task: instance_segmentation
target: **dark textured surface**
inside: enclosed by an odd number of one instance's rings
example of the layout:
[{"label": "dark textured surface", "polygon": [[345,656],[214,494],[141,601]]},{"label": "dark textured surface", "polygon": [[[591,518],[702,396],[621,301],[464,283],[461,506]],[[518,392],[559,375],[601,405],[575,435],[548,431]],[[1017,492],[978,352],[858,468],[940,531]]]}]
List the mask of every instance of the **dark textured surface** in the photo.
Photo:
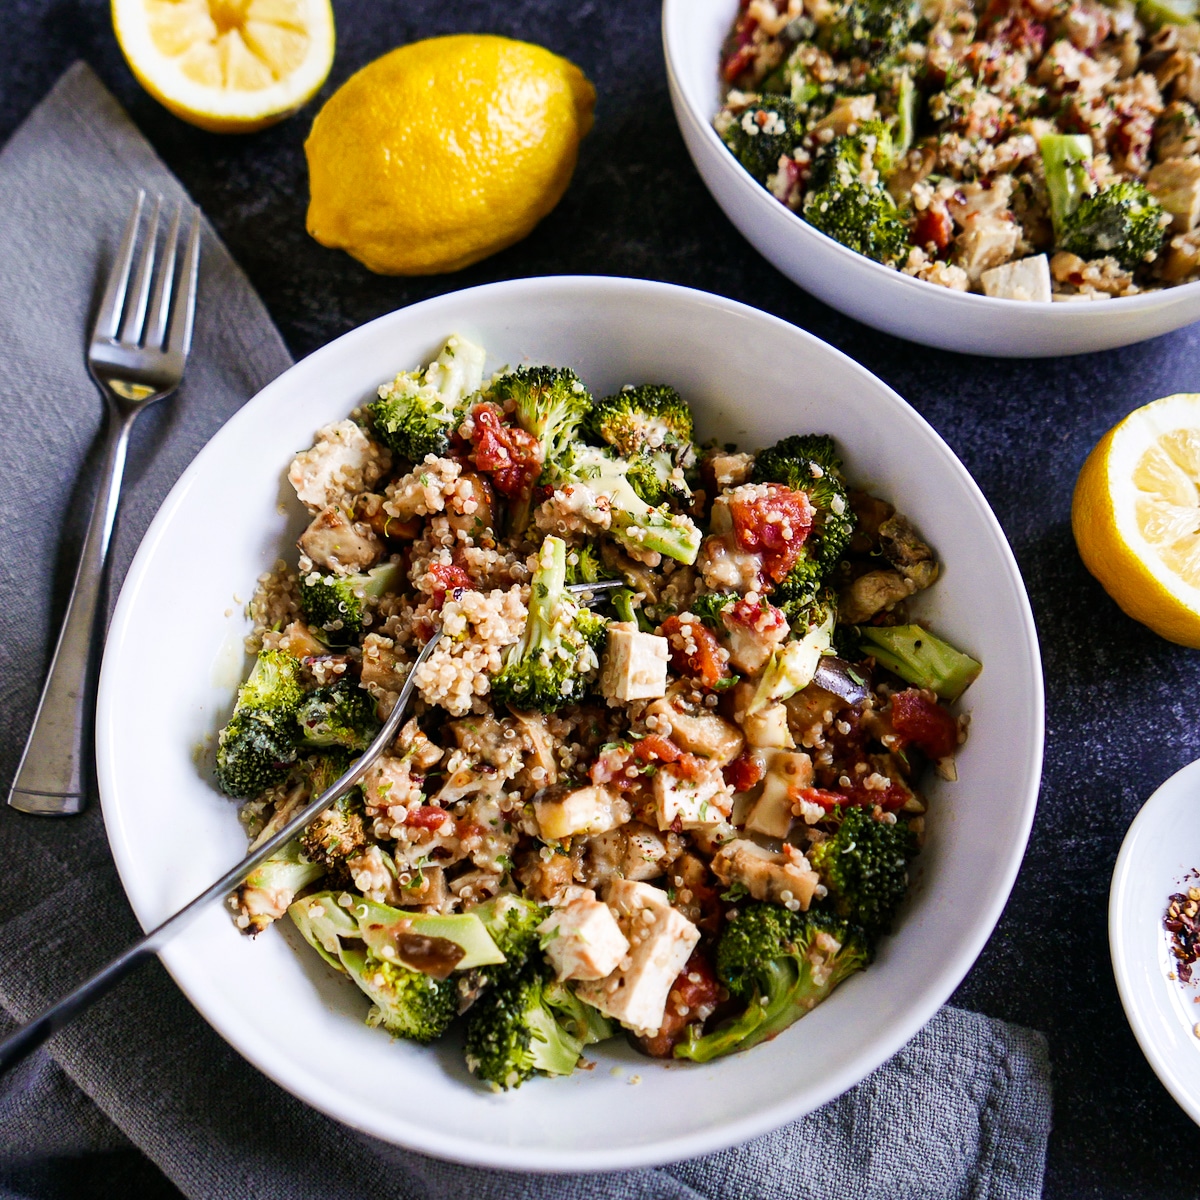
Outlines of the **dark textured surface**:
[{"label": "dark textured surface", "polygon": [[[1193,1196],[1196,1130],[1155,1080],[1125,1023],[1112,978],[1106,939],[1107,888],[1120,841],[1137,808],[1155,787],[1199,752],[1193,697],[1200,674],[1195,654],[1160,641],[1121,615],[1084,571],[1074,551],[1068,520],[1071,487],[1080,462],[1097,437],[1126,411],[1155,397],[1198,385],[1196,330],[1111,353],[1057,361],[1005,362],[956,356],[914,347],[859,326],[799,292],[741,240],[708,196],[686,156],[668,103],[655,0],[580,2],[379,0],[335,4],[339,25],[338,59],[322,97],[359,67],[396,44],[430,34],[474,30],[504,33],[540,42],[576,60],[598,87],[597,123],[565,201],[525,242],[457,276],[406,281],[374,277],[345,256],[316,246],[304,233],[305,173],[302,145],[313,109],[273,129],[245,138],[212,136],[180,124],[141,92],[119,57],[104,2],[18,0],[4,4],[4,53],[0,57],[0,141],[4,140],[70,63],[80,56],[92,64],[209,216],[254,283],[298,357],[373,316],[444,291],[521,275],[575,272],[651,277],[719,292],[772,311],[842,348],[894,386],[922,412],[958,452],[996,509],[1026,577],[1044,649],[1048,699],[1047,760],[1039,812],[1025,864],[1001,924],[953,1002],[1042,1030],[1049,1036],[1057,1090],[1045,1194],[1051,1198]],[[129,1195],[158,1195],[162,1184],[136,1185],[125,1161],[108,1165]],[[36,1179],[0,1181],[35,1196]]]}]

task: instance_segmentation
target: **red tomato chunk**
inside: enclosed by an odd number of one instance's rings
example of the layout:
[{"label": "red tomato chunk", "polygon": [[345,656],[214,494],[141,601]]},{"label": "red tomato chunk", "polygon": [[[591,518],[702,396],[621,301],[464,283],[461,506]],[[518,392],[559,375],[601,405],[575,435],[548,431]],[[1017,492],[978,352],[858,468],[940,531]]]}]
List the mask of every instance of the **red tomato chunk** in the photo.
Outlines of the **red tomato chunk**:
[{"label": "red tomato chunk", "polygon": [[708,959],[699,951],[694,951],[682,971],[671,986],[662,1024],[655,1035],[641,1040],[642,1048],[650,1055],[656,1057],[671,1057],[676,1043],[680,1041],[689,1023],[706,1020],[717,1005],[720,994],[720,986]]},{"label": "red tomato chunk", "polygon": [[672,665],[678,674],[694,679],[704,688],[712,689],[730,675],[725,655],[721,654],[722,647],[714,635],[699,619],[681,620],[680,615],[671,615],[659,629],[659,634],[668,639]]},{"label": "red tomato chunk", "polygon": [[436,608],[440,609],[445,602],[447,594],[459,589],[471,589],[474,585],[470,577],[463,568],[453,564],[436,563],[430,566],[429,573],[435,580],[435,589],[433,595],[433,601]]},{"label": "red tomato chunk", "polygon": [[492,475],[495,489],[506,497],[515,498],[528,492],[541,469],[542,461],[541,450],[536,438],[518,427],[505,423],[502,411],[496,404],[485,402],[475,406],[471,413],[474,429],[472,437],[475,464],[479,469]]},{"label": "red tomato chunk", "polygon": [[916,745],[933,760],[951,755],[958,745],[958,726],[954,717],[942,706],[917,689],[906,689],[892,697],[891,723],[894,730],[903,739]]},{"label": "red tomato chunk", "polygon": [[765,572],[774,582],[781,582],[795,565],[812,525],[813,513],[811,504],[806,495],[776,484],[767,484],[767,494],[748,499],[731,500],[730,507],[735,536],[741,549],[760,555]]}]

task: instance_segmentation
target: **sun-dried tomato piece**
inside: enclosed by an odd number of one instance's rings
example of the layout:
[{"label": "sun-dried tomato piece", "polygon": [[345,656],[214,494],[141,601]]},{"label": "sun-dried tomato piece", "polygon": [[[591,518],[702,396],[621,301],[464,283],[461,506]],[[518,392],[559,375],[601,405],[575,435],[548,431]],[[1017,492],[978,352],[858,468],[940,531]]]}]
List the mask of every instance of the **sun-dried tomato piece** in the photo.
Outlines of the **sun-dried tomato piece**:
[{"label": "sun-dried tomato piece", "polygon": [[906,741],[915,744],[931,759],[939,759],[953,754],[958,744],[958,725],[953,715],[941,705],[916,688],[910,688],[893,695],[891,709],[891,725],[895,732]]},{"label": "sun-dried tomato piece", "polygon": [[741,549],[760,555],[765,573],[776,582],[782,581],[796,563],[812,525],[813,508],[806,494],[775,484],[768,484],[751,496],[732,498],[729,504],[736,539]]},{"label": "sun-dried tomato piece", "polygon": [[458,589],[471,589],[474,585],[468,573],[461,567],[455,564],[435,563],[430,566],[429,575],[433,577],[435,585],[432,598],[436,608],[440,610],[444,604],[448,594]]},{"label": "sun-dried tomato piece", "polygon": [[427,804],[409,810],[404,823],[409,826],[432,831],[438,829],[446,821],[452,819],[450,813],[435,805]]},{"label": "sun-dried tomato piece", "polygon": [[713,969],[706,956],[697,949],[692,954],[680,974],[671,985],[662,1023],[654,1036],[640,1039],[642,1049],[651,1056],[665,1058],[672,1056],[675,1044],[680,1041],[688,1025],[698,1021],[706,1020],[715,1008],[720,998],[720,986]]},{"label": "sun-dried tomato piece", "polygon": [[522,429],[505,421],[502,409],[493,402],[481,402],[471,409],[473,458],[478,469],[491,475],[496,490],[509,499],[520,497],[529,491],[540,472],[542,464],[542,451],[537,439]]},{"label": "sun-dried tomato piece", "polygon": [[764,766],[759,758],[751,753],[744,753],[723,769],[723,774],[726,782],[736,792],[748,791],[763,779],[765,772]]},{"label": "sun-dried tomato piece", "polygon": [[931,244],[937,254],[941,255],[950,244],[953,238],[953,222],[945,202],[934,201],[919,216],[914,227],[912,240],[914,245],[927,250]]},{"label": "sun-dried tomato piece", "polygon": [[672,665],[677,673],[694,680],[706,689],[712,689],[729,677],[728,656],[712,632],[697,618],[689,616],[685,619],[677,614],[669,617],[659,629],[659,635],[668,638]]},{"label": "sun-dried tomato piece", "polygon": [[631,751],[632,757],[641,763],[660,762],[674,762],[684,757],[684,752],[670,740],[657,734],[651,734],[634,742]]}]

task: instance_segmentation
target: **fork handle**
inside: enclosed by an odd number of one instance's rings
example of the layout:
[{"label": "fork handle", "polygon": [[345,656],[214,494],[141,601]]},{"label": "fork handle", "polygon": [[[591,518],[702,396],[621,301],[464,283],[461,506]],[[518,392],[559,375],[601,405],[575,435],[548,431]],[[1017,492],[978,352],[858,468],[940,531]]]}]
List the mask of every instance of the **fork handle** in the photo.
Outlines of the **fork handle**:
[{"label": "fork handle", "polygon": [[117,510],[132,417],[108,403],[104,465],[65,617],[31,730],[7,802],[24,813],[51,816],[72,815],[81,812],[87,802],[87,767],[90,738],[96,617],[104,581],[104,569]]}]

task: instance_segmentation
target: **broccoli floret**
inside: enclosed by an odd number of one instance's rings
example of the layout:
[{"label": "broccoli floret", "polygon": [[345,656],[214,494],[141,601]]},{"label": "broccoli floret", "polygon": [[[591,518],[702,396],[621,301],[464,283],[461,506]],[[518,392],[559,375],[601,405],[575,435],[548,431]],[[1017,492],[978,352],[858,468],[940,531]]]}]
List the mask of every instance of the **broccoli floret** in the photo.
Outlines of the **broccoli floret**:
[{"label": "broccoli floret", "polygon": [[649,504],[638,496],[628,477],[629,464],[615,457],[607,449],[585,445],[576,445],[564,456],[557,469],[555,485],[580,484],[606,500],[610,515],[610,529],[615,539],[636,553],[655,552],[690,565],[695,562],[701,541],[701,532],[688,517]]},{"label": "broccoli floret", "polygon": [[360,791],[356,788],[341,797],[315,819],[301,835],[301,841],[306,857],[330,870],[343,868],[347,860],[364,851],[368,844],[364,820],[364,809]]},{"label": "broccoli floret", "polygon": [[909,251],[908,230],[891,196],[883,186],[868,186],[856,178],[807,193],[802,210],[803,218],[816,229],[858,253],[886,265],[895,265],[905,260]]},{"label": "broccoli floret", "polygon": [[378,598],[403,581],[399,563],[386,563],[365,573],[345,576],[310,574],[300,580],[300,602],[305,621],[316,636],[331,646],[343,646],[352,643],[364,628],[363,616],[369,600]]},{"label": "broccoli floret", "polygon": [[762,185],[777,171],[780,157],[792,155],[804,136],[805,122],[792,101],[782,96],[765,96],[759,103],[751,104],[733,120],[722,134],[724,142],[743,167]]},{"label": "broccoli floret", "polygon": [[1087,259],[1111,256],[1129,271],[1154,257],[1161,247],[1164,236],[1163,209],[1139,181],[1119,181],[1095,195],[1084,198],[1072,214],[1066,218],[1059,241],[1061,249]]},{"label": "broccoli floret", "polygon": [[531,955],[519,971],[499,977],[468,1012],[465,1039],[465,1058],[470,1071],[497,1089],[515,1089],[539,1071],[553,1076],[572,1073],[583,1049],[583,1041],[571,1032],[572,1016],[557,1009],[547,999],[547,988],[551,981],[549,967],[539,955]]},{"label": "broccoli floret", "polygon": [[567,558],[566,579],[568,584],[590,584],[619,577],[603,563],[595,546],[590,543],[569,552]]},{"label": "broccoli floret", "polygon": [[337,746],[354,751],[364,750],[380,729],[376,701],[362,688],[347,679],[340,679],[332,684],[320,687],[308,693],[297,710],[296,719],[302,739],[307,745],[321,747]]},{"label": "broccoli floret", "polygon": [[832,439],[825,435],[793,435],[756,455],[752,476],[754,483],[775,482],[806,494],[814,510],[813,526],[791,571],[775,590],[776,601],[797,601],[802,608],[815,597],[822,582],[839,562],[847,547],[855,526],[855,519],[840,472],[841,465]]},{"label": "broccoli floret", "polygon": [[751,903],[741,908],[738,917],[728,925],[717,946],[716,973],[734,997],[747,1003],[744,1011],[705,1036],[697,1025],[689,1028],[687,1039],[675,1047],[674,1056],[703,1062],[750,1047],[772,1038],[823,1002],[840,982],[869,963],[870,954],[863,931],[847,921],[821,911],[795,912],[770,903]]},{"label": "broccoli floret", "polygon": [[581,1000],[567,983],[552,979],[546,986],[544,994],[545,1001],[555,1013],[559,1022],[565,1026],[568,1032],[582,1042],[585,1046],[607,1040],[616,1034],[616,1025],[597,1009]]},{"label": "broccoli floret", "polygon": [[307,855],[299,838],[289,843],[253,870],[236,892],[237,924],[245,932],[253,936],[281,917],[301,889],[325,875],[325,866]]},{"label": "broccoli floret", "polygon": [[1138,0],[1137,13],[1142,22],[1150,29],[1155,31],[1168,24],[1186,25],[1196,20],[1198,13],[1198,6],[1195,0]]},{"label": "broccoli floret", "polygon": [[648,504],[657,506],[670,500],[684,505],[692,495],[685,473],[693,468],[696,460],[691,410],[676,390],[668,386],[647,384],[627,387],[593,405],[584,421],[584,433],[593,443],[611,445],[617,456],[628,463],[627,477],[636,494]]},{"label": "broccoli floret", "polygon": [[444,1034],[458,1013],[458,984],[451,978],[441,980],[378,957],[364,950],[343,947],[340,957],[342,965],[357,985],[374,1003],[366,1021],[372,1025],[380,1025],[391,1034],[424,1044],[434,1041]]},{"label": "broccoli floret", "polygon": [[827,839],[811,846],[807,853],[811,865],[818,873],[829,894],[828,902],[840,915],[861,925],[872,945],[879,935],[889,932],[895,910],[906,895],[908,884],[907,862],[916,854],[916,838],[909,824],[902,820],[891,822],[878,820],[862,806],[835,810],[831,817],[838,822],[835,832]]},{"label": "broccoli floret", "polygon": [[496,703],[508,703],[517,708],[548,712],[583,699],[599,671],[599,652],[605,636],[605,620],[578,604],[565,589],[566,544],[557,537],[546,537],[538,557],[538,566],[531,582],[528,616],[522,638],[507,649],[501,671],[491,679],[491,691]]},{"label": "broccoli floret", "polygon": [[735,592],[709,592],[695,599],[689,605],[689,611],[701,620],[703,624],[718,633],[725,633],[725,626],[721,615],[723,610],[740,599]]},{"label": "broccoli floret", "polygon": [[379,440],[399,455],[414,462],[421,462],[427,454],[443,455],[448,448],[450,433],[457,422],[465,399],[479,389],[486,354],[482,348],[455,336],[451,336],[436,359],[423,369],[398,374],[393,382],[379,388],[379,399],[367,407]]},{"label": "broccoli floret", "polygon": [[485,928],[505,957],[507,967],[520,966],[538,944],[537,926],[548,916],[548,909],[529,900],[507,893],[503,893],[469,910],[483,922]]},{"label": "broccoli floret", "polygon": [[281,779],[296,758],[296,729],[294,717],[303,694],[299,661],[283,650],[263,650],[259,655],[245,683],[240,687],[231,721],[219,733],[216,760],[216,779],[219,787],[229,795],[240,798],[251,798]]},{"label": "broccoli floret", "polygon": [[863,626],[858,631],[859,653],[873,655],[878,663],[904,680],[918,687],[931,689],[943,700],[951,702],[958,698],[982,671],[981,663],[953,647],[918,624],[887,627]]},{"label": "broccoli floret", "polygon": [[668,385],[627,386],[619,392],[602,399],[589,410],[584,422],[584,432],[594,443],[611,445],[622,458],[648,451],[660,450],[693,452],[693,418],[689,407],[676,390]]},{"label": "broccoli floret", "polygon": [[832,53],[873,60],[895,53],[904,46],[920,16],[920,6],[912,0],[850,0],[830,22],[823,25],[819,37],[820,44]]}]

